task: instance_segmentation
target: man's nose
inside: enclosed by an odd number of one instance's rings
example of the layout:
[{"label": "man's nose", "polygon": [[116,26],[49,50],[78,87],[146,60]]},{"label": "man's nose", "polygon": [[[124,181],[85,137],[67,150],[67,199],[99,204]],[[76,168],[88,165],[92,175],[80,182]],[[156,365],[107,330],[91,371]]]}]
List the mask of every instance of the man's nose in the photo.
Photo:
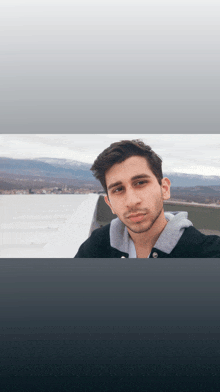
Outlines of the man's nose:
[{"label": "man's nose", "polygon": [[125,203],[126,207],[130,208],[130,209],[132,208],[141,202],[141,200],[139,196],[135,190],[131,189],[129,189],[128,191],[127,189]]}]

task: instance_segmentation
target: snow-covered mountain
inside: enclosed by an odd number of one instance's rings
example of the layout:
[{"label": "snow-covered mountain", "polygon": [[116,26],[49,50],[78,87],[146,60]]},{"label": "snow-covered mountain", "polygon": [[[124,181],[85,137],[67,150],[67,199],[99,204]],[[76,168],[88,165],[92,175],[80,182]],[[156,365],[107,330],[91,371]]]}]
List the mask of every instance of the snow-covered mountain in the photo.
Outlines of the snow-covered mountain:
[{"label": "snow-covered mountain", "polygon": [[0,158],[0,172],[5,173],[14,174],[24,176],[31,176],[61,178],[68,178],[84,180],[95,180],[90,169],[91,165],[89,164],[63,159],[53,159],[49,158],[35,159],[22,159]]},{"label": "snow-covered mountain", "polygon": [[33,160],[42,162],[50,164],[54,166],[55,167],[60,167],[74,169],[79,168],[77,169],[86,170],[90,170],[90,166],[91,168],[92,164],[81,162],[74,160],[67,159],[53,158],[49,158],[44,157],[40,158],[37,158],[33,159]]},{"label": "snow-covered mountain", "polygon": [[[94,177],[90,169],[92,164],[85,163],[74,160],[66,159],[46,158],[48,157],[32,159],[13,159],[0,157],[0,176],[11,174],[19,176],[32,176],[52,178],[73,179],[77,179],[83,181],[97,181]],[[213,176],[191,175],[183,173],[164,173],[164,177],[167,176],[171,181],[172,187],[184,187],[207,186],[220,186],[220,176]]]}]

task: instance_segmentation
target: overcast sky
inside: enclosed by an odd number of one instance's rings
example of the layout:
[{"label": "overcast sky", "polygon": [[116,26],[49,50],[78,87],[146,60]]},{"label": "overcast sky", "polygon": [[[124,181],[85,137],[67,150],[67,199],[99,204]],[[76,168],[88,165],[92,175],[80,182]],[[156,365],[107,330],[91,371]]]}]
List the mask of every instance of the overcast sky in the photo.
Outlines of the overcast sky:
[{"label": "overcast sky", "polygon": [[44,157],[70,159],[85,162],[92,163],[99,154],[113,142],[126,139],[130,140],[139,138],[152,147],[155,152],[163,159],[163,172],[174,172],[205,175],[209,176],[214,175],[220,176],[220,135],[203,135],[187,135],[181,134],[177,135],[127,134],[129,135],[96,134],[92,135],[68,134],[61,135],[59,134],[49,135],[38,134],[34,135],[11,135],[0,135],[0,157],[6,157],[22,159],[27,158],[40,158]]},{"label": "overcast sky", "polygon": [[0,0],[0,132],[5,133],[35,133],[68,132],[83,133],[141,132],[190,133],[199,132],[212,133],[219,132],[220,122],[220,48],[219,44],[220,32],[220,6],[218,0],[143,0],[19,0]]}]

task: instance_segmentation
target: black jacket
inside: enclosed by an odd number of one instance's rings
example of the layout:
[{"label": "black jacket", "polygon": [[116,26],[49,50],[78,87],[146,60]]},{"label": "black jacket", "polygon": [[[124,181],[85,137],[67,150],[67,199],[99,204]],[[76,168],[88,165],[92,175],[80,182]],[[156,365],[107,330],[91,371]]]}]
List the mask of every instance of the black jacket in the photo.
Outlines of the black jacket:
[{"label": "black jacket", "polygon": [[[204,235],[192,226],[186,228],[183,234],[177,244],[169,255],[156,248],[153,248],[150,254],[150,258],[205,258],[220,258],[220,237],[215,235]],[[75,257],[76,258],[119,258],[124,257],[128,258],[129,255],[110,246],[110,238],[109,234],[110,224],[105,226],[92,232],[91,236],[81,245]]]}]

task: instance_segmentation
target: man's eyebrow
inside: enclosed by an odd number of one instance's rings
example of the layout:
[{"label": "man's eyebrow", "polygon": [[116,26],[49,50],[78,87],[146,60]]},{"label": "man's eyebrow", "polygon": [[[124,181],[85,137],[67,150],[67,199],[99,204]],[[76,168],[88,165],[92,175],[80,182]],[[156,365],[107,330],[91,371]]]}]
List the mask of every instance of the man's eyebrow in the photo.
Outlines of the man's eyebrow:
[{"label": "man's eyebrow", "polygon": [[144,178],[148,179],[152,177],[151,176],[146,174],[141,174],[137,175],[131,178],[132,181],[140,178]]},{"label": "man's eyebrow", "polygon": [[[151,178],[151,176],[146,174],[138,174],[140,175],[133,176],[131,179],[131,181],[133,181],[137,179],[145,178],[147,179]],[[121,185],[122,183],[122,181],[118,181],[118,182],[113,183],[109,185],[107,189],[109,190],[115,187],[116,186]]]}]

